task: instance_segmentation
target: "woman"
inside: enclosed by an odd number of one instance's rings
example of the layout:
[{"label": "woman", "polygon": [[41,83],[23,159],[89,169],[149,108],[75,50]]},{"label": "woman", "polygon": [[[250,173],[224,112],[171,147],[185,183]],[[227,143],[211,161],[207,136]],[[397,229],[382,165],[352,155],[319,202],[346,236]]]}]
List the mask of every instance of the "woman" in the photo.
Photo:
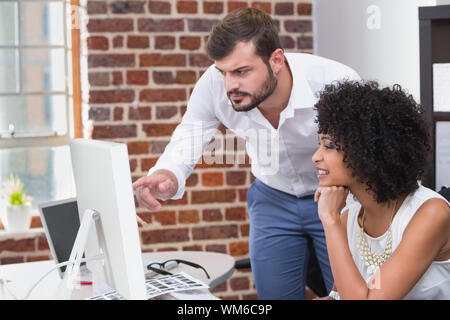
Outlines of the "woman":
[{"label": "woman", "polygon": [[[449,203],[437,193],[419,184],[430,149],[428,131],[421,107],[397,85],[392,88],[380,88],[376,82],[355,82],[345,81],[325,87],[316,106],[320,145],[312,159],[317,167],[320,184],[315,194],[320,218],[324,227],[329,257],[337,291],[333,297],[343,299],[450,299],[450,214]],[[341,214],[347,196],[350,191],[358,201],[353,203]]]}]

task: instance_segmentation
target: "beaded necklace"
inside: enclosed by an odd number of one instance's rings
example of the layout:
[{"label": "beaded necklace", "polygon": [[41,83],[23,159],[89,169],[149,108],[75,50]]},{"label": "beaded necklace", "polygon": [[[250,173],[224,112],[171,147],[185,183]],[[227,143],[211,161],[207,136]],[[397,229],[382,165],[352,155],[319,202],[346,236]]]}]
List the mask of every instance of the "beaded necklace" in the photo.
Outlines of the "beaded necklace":
[{"label": "beaded necklace", "polygon": [[368,268],[368,273],[373,273],[391,256],[392,252],[392,239],[391,226],[393,219],[397,202],[396,200],[393,208],[392,213],[391,221],[387,231],[387,242],[385,247],[384,252],[380,253],[374,252],[371,248],[366,239],[364,235],[364,215],[365,213],[363,208],[362,221],[360,231],[358,235],[359,240],[357,246],[359,250],[360,254],[360,258],[365,264]]}]

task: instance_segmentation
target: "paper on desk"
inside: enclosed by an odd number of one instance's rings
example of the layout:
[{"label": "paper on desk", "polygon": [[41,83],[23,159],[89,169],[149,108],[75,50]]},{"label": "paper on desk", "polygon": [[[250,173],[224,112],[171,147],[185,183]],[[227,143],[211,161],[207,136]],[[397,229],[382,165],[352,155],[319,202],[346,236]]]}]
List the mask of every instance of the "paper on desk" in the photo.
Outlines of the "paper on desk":
[{"label": "paper on desk", "polygon": [[[149,300],[150,299],[164,294],[171,293],[179,291],[188,290],[209,288],[209,286],[202,282],[183,272],[159,278],[146,279],[146,283],[147,296]],[[117,291],[113,290],[114,291],[107,292],[101,295],[99,295],[88,298],[90,300],[125,300]]]}]

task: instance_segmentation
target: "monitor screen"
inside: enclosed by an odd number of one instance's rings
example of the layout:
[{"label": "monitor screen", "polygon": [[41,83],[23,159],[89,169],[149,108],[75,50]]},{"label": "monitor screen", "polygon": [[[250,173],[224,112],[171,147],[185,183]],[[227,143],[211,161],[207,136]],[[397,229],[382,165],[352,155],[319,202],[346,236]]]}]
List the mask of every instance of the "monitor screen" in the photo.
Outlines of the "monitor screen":
[{"label": "monitor screen", "polygon": [[[69,260],[70,255],[80,224],[80,223],[76,198],[68,199],[41,204],[39,206],[39,210],[42,224],[44,228],[48,244],[54,260],[57,264]],[[61,277],[67,266],[64,266],[58,269]]]},{"label": "monitor screen", "polygon": [[87,261],[87,267],[92,273],[93,284],[95,293],[103,293],[95,290],[97,284],[104,281],[112,288],[116,290],[126,299],[147,299],[144,272],[138,227],[127,148],[126,144],[87,139],[75,139],[70,142],[71,155],[80,219],[83,220],[84,213],[94,209],[99,217],[94,226],[90,228],[85,254],[87,259],[100,253],[104,255],[103,261]]}]

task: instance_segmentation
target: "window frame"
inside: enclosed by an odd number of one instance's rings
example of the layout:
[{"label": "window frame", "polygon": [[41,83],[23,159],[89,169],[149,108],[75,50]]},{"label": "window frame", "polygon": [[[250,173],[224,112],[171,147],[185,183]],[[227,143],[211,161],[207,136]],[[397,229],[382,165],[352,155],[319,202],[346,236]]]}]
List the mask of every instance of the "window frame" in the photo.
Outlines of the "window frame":
[{"label": "window frame", "polygon": [[[11,148],[42,147],[51,147],[68,145],[71,138],[78,138],[82,137],[81,98],[80,51],[79,4],[79,0],[14,0],[17,5],[17,17],[18,21],[17,30],[18,42],[14,45],[1,45],[0,48],[5,49],[17,49],[19,54],[19,77],[21,77],[21,49],[28,48],[64,48],[65,66],[65,74],[70,76],[69,68],[71,68],[72,80],[72,93],[70,93],[70,81],[66,84],[64,92],[38,92],[28,93],[22,91],[22,79],[20,78],[20,89],[18,93],[0,93],[0,96],[22,96],[31,94],[36,95],[58,94],[64,94],[66,102],[66,118],[67,132],[63,135],[54,135],[42,136],[30,134],[23,137],[4,136],[0,138],[0,149]],[[21,4],[25,2],[58,2],[63,4],[63,10],[64,14],[63,21],[65,27],[64,32],[64,42],[63,46],[46,45],[23,45],[21,30],[22,27],[20,22],[21,16]],[[71,65],[69,65],[69,55],[71,55]],[[68,21],[68,13],[70,12],[70,21]],[[72,106],[69,104],[72,99]],[[71,36],[68,36],[69,31]]]}]

